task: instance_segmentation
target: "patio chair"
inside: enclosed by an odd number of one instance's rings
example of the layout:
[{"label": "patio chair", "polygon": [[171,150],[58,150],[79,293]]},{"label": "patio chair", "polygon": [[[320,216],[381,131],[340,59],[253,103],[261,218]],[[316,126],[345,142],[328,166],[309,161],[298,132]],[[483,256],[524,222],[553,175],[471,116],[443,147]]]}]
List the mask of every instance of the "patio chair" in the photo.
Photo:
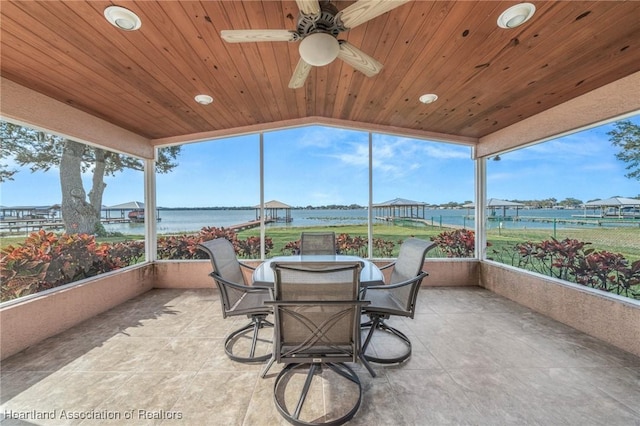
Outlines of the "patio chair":
[{"label": "patio chair", "polygon": [[272,266],[275,277],[275,300],[267,303],[274,306],[275,327],[274,340],[274,360],[286,364],[276,378],[274,386],[274,400],[279,413],[294,425],[339,425],[351,419],[360,407],[362,390],[358,376],[345,362],[356,362],[360,357],[360,322],[361,308],[368,303],[358,300],[360,271],[363,264],[357,262],[274,262]]},{"label": "patio chair", "polygon": [[302,232],[300,242],[300,255],[336,255],[335,232]]},{"label": "patio chair", "polygon": [[[362,324],[363,329],[369,329],[362,347],[364,357],[369,361],[386,364],[403,362],[411,356],[411,341],[405,334],[384,322],[392,316],[414,317],[417,297],[423,278],[428,275],[422,268],[425,255],[431,248],[435,247],[435,243],[415,238],[408,238],[402,243],[397,260],[379,269],[384,270],[393,267],[388,285],[364,287],[362,298],[372,302],[363,308],[363,313],[369,316],[369,321]],[[386,356],[379,354],[366,353],[376,332],[385,332],[390,334],[395,340],[399,339],[405,350],[396,355]],[[376,349],[381,352],[381,347]]]},{"label": "patio chair", "polygon": [[[272,289],[268,287],[248,286],[242,272],[242,268],[255,269],[238,261],[232,244],[224,238],[218,238],[198,244],[198,248],[208,253],[212,263],[213,270],[210,274],[219,289],[222,308],[223,318],[245,315],[251,319],[250,323],[232,332],[226,337],[224,345],[225,352],[232,360],[242,362],[259,362],[268,360],[271,356],[271,350],[270,345],[263,345],[270,349],[256,355],[256,350],[259,339],[260,330],[265,327],[273,327],[273,323],[267,320],[267,316],[272,313],[271,307],[264,304],[266,300],[272,299]],[[251,342],[248,348],[239,349],[234,353],[235,346],[244,346],[238,342],[245,338],[250,338]]]}]

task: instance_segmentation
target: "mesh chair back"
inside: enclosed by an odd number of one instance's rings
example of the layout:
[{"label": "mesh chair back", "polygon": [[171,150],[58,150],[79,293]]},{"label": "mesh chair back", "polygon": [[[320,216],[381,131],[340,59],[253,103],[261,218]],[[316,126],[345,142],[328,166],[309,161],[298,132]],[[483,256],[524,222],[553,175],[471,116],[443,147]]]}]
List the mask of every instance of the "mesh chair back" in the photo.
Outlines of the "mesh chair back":
[{"label": "mesh chair back", "polygon": [[[232,244],[227,240],[223,238],[218,238],[198,244],[200,248],[209,254],[215,274],[211,275],[216,279],[216,275],[230,282],[241,285],[247,285]],[[245,292],[224,285],[217,280],[215,280],[221,294],[221,300],[225,314],[231,312],[238,302],[245,294]]]},{"label": "mesh chair back", "polygon": [[[401,245],[399,254],[392,272],[389,284],[395,284],[415,278],[422,270],[425,256],[428,250],[436,244],[432,242],[414,238],[408,238]],[[413,286],[403,286],[398,288],[390,290],[393,298],[407,310],[411,310],[415,303],[415,297],[417,294]]]},{"label": "mesh chair back", "polygon": [[300,255],[335,255],[336,253],[335,232],[301,232],[300,251]]},{"label": "mesh chair back", "polygon": [[358,299],[362,262],[274,262],[272,266],[275,278],[275,338],[274,338],[276,361],[301,363],[308,362],[356,362],[360,345],[360,303]]}]

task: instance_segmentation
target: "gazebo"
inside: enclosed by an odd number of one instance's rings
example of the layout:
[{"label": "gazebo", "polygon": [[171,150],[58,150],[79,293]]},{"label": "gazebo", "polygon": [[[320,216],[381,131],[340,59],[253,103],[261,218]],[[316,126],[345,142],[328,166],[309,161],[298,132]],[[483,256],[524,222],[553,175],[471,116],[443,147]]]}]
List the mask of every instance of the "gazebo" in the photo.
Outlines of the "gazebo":
[{"label": "gazebo", "polygon": [[585,203],[585,208],[601,208],[601,212],[603,216],[621,217],[626,216],[640,216],[640,211],[634,211],[640,208],[640,200],[631,198],[619,197],[612,197],[604,200],[597,200]]},{"label": "gazebo", "polygon": [[374,216],[379,219],[388,220],[393,220],[397,218],[425,219],[425,214],[427,205],[426,203],[400,198],[395,198],[395,199],[372,205]]},{"label": "gazebo", "polygon": [[[491,209],[491,214],[489,218],[495,217],[495,213],[497,208],[502,208],[502,218],[506,218],[506,208],[515,208],[516,212],[515,217],[518,217],[518,211],[520,207],[524,207],[525,205],[521,203],[504,200],[493,198],[487,200],[486,208]],[[476,203],[469,203],[462,206],[468,208],[474,208]]]},{"label": "gazebo", "polygon": [[[284,222],[288,223],[293,221],[293,218],[291,216],[291,206],[276,200],[272,200],[264,204],[265,217],[265,221],[274,222]],[[254,206],[256,213],[256,220],[260,220],[260,205]],[[279,216],[279,211],[282,210],[285,216]]]}]

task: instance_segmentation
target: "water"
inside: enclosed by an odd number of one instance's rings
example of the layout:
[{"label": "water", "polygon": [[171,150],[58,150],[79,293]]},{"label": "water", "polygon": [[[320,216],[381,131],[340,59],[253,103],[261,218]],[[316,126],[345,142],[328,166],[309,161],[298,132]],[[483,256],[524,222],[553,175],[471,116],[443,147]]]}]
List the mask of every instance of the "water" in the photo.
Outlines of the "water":
[{"label": "water", "polygon": [[[256,209],[246,210],[160,210],[159,214],[160,220],[157,227],[158,234],[194,233],[205,227],[225,227],[256,220]],[[368,213],[366,209],[343,210],[337,209],[310,210],[304,209],[291,209],[291,216],[294,220],[290,223],[280,222],[266,225],[269,227],[297,227],[366,224]],[[488,221],[488,229],[495,228],[501,225],[505,229],[550,229],[554,227],[553,222],[535,222],[526,219],[530,218],[569,219],[575,216],[584,214],[584,210],[533,209],[517,211],[520,221]],[[429,224],[472,228],[474,224],[473,209],[428,209],[425,213],[425,217]],[[123,224],[106,224],[105,229],[110,232],[119,232],[127,234],[144,234],[144,225],[140,223],[125,223]],[[563,224],[557,222],[556,229],[592,227],[596,225]],[[515,210],[506,210],[506,216],[515,216]],[[501,216],[503,210],[496,210],[496,215]],[[375,223],[385,223],[376,220]],[[586,213],[593,214],[593,210]]]}]

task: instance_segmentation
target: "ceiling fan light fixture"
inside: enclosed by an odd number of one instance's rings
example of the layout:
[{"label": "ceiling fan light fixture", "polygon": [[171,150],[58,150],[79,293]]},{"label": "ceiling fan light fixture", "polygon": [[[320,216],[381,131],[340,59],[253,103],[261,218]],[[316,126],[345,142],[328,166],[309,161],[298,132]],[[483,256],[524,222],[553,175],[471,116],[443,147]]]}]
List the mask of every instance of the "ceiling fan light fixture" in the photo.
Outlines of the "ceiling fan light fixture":
[{"label": "ceiling fan light fixture", "polygon": [[438,96],[435,94],[425,94],[419,97],[420,102],[424,103],[425,104],[430,104],[434,102],[438,99]]},{"label": "ceiling fan light fixture", "polygon": [[304,38],[299,45],[299,53],[303,60],[310,65],[315,66],[323,66],[328,64],[335,60],[339,54],[340,48],[338,40],[332,35],[325,33],[314,33]]},{"label": "ceiling fan light fixture", "polygon": [[194,97],[195,101],[203,105],[208,105],[212,103],[213,102],[213,98],[211,96],[203,94],[199,94]]},{"label": "ceiling fan light fixture", "polygon": [[522,3],[510,7],[503,12],[499,17],[497,21],[498,26],[502,28],[508,29],[517,27],[523,24],[527,21],[534,15],[536,8],[532,3]]},{"label": "ceiling fan light fixture", "polygon": [[108,22],[120,29],[126,31],[131,31],[138,30],[141,26],[141,20],[135,13],[125,8],[117,6],[110,6],[104,9],[104,15]]}]

